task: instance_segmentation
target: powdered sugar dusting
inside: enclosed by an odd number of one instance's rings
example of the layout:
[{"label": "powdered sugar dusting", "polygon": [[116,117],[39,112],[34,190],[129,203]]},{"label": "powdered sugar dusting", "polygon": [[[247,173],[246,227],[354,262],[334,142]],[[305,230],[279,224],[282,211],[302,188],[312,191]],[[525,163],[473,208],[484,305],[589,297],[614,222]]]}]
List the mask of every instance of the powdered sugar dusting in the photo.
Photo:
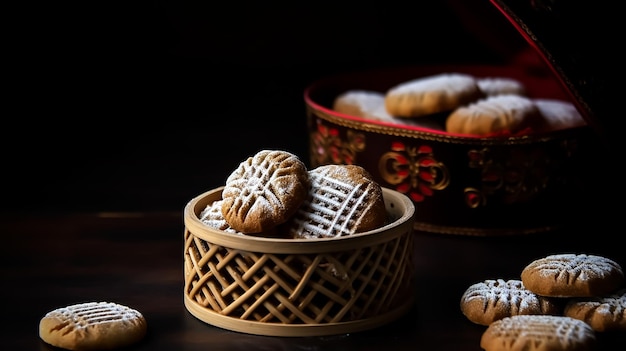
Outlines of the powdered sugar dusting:
[{"label": "powdered sugar dusting", "polygon": [[222,193],[223,202],[222,214],[231,227],[244,233],[252,233],[268,230],[286,221],[301,203],[306,194],[309,182],[306,166],[294,155],[285,151],[262,150],[239,165],[239,167],[229,175]]},{"label": "powdered sugar dusting", "polygon": [[564,315],[584,321],[597,331],[602,331],[617,330],[626,331],[626,288],[623,288],[617,292],[601,296],[570,299],[564,309]]},{"label": "powdered sugar dusting", "polygon": [[122,321],[135,323],[144,317],[138,311],[122,305],[108,302],[91,302],[73,305],[57,309],[48,313],[46,317],[57,317],[62,320],[71,321],[65,328],[78,329],[90,327],[98,324],[111,323]]},{"label": "powdered sugar dusting", "polygon": [[321,167],[309,172],[309,178],[312,184],[310,193],[291,221],[291,232],[295,237],[308,238],[337,237],[356,233],[359,229],[363,220],[370,212],[370,201],[372,196],[379,196],[380,188],[370,179],[354,179],[355,175],[352,170],[346,167],[331,165]]},{"label": "powdered sugar dusting", "polygon": [[[595,334],[589,325],[579,320],[563,316],[543,315],[518,315],[505,318],[495,322],[489,326],[488,331],[493,334],[505,337],[509,340],[514,341],[518,344],[524,342],[530,345],[525,347],[518,345],[520,350],[544,349],[565,350],[577,349],[577,345],[586,343],[595,340]],[[540,347],[536,343],[543,344],[551,344]],[[533,349],[529,346],[534,344]]]},{"label": "powdered sugar dusting", "polygon": [[445,73],[431,76],[423,77],[400,84],[388,91],[388,94],[405,93],[418,93],[438,91],[447,94],[453,94],[459,92],[464,92],[468,86],[475,86],[475,77],[466,74],[456,73]]},{"label": "powdered sugar dusting", "polygon": [[584,281],[599,278],[618,272],[623,275],[621,267],[614,261],[604,257],[592,255],[580,254],[559,254],[548,256],[543,259],[537,261],[535,267],[540,271],[543,276],[553,276],[571,283],[577,280]]},{"label": "powdered sugar dusting", "polygon": [[210,227],[226,232],[239,234],[243,234],[230,227],[228,223],[224,218],[222,214],[222,206],[223,200],[217,200],[207,205],[205,209],[200,213],[199,219],[205,224]]},{"label": "powdered sugar dusting", "polygon": [[482,301],[483,305],[483,311],[493,308],[503,310],[503,312],[511,315],[522,314],[535,314],[552,312],[555,308],[547,299],[537,295],[526,289],[520,280],[512,280],[494,279],[474,284],[467,289],[462,298],[462,302],[465,302],[476,299]]},{"label": "powdered sugar dusting", "polygon": [[449,131],[462,133],[485,134],[504,131],[509,131],[514,132],[529,124],[533,120],[539,118],[539,111],[530,99],[518,95],[510,94],[501,94],[488,97],[459,108],[452,113],[446,123]]}]

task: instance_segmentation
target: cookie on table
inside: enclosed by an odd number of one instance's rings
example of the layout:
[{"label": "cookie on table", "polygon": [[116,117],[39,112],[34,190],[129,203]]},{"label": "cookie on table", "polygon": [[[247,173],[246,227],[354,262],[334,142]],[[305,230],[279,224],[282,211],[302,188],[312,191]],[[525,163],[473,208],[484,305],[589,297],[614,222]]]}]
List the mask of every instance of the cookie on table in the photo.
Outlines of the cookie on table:
[{"label": "cookie on table", "polygon": [[505,94],[512,94],[526,96],[526,88],[524,84],[520,81],[516,79],[508,77],[497,77],[477,77],[476,80],[479,87],[483,93],[487,96],[491,96]]},{"label": "cookie on table", "polygon": [[435,75],[423,77],[401,83],[389,89],[385,95],[385,103],[388,113],[395,117],[404,118],[416,118],[444,112],[449,112],[460,106],[467,104],[484,96],[477,83],[475,78],[471,75],[459,73],[443,73]]},{"label": "cookie on table", "polygon": [[514,315],[548,315],[561,313],[561,306],[553,299],[537,295],[526,289],[520,280],[489,279],[484,281],[473,284],[464,292],[461,298],[460,307],[463,314],[471,321],[477,324],[486,326],[497,320]]},{"label": "cookie on table", "polygon": [[309,177],[311,184],[308,195],[303,203],[291,219],[285,224],[284,229],[290,238],[302,239],[331,238],[350,235],[371,230],[382,227],[388,220],[381,187],[365,169],[356,165],[323,165],[309,171]]},{"label": "cookie on table", "polygon": [[498,133],[515,133],[531,126],[536,125],[541,117],[538,109],[531,99],[523,96],[511,94],[502,94],[481,99],[456,109],[450,114],[446,120],[446,131],[452,133],[482,135],[488,135]]},{"label": "cookie on table", "polygon": [[480,342],[481,348],[486,351],[583,351],[593,350],[597,342],[595,331],[586,323],[577,319],[564,316],[544,315],[516,315],[498,320],[489,325],[482,335]]},{"label": "cookie on table", "polygon": [[564,315],[570,317],[584,321],[591,326],[594,330],[599,332],[614,331],[626,331],[626,287],[614,293],[598,297],[580,298],[573,298],[569,300],[565,306]]},{"label": "cookie on table", "polygon": [[601,296],[615,292],[624,284],[625,279],[622,267],[616,262],[606,257],[588,254],[565,253],[552,255],[537,259],[528,264],[522,271],[521,280],[527,289],[539,295],[554,297],[586,297]]},{"label": "cookie on table", "polygon": [[443,131],[443,125],[427,117],[416,119],[396,118],[388,113],[385,106],[385,95],[379,92],[366,90],[348,90],[335,98],[333,105],[333,109],[337,112],[370,120],[409,126],[415,126]]},{"label": "cookie on table", "polygon": [[140,312],[127,306],[109,302],[87,302],[60,308],[50,311],[40,320],[39,329],[40,338],[45,342],[53,346],[69,350],[83,351],[92,350],[106,350],[124,347],[139,342],[145,335],[147,331],[147,325],[146,320]]},{"label": "cookie on table", "polygon": [[557,99],[539,98],[534,98],[533,101],[539,110],[542,120],[538,131],[551,131],[584,126],[588,124],[587,123],[572,102]]},{"label": "cookie on table", "polygon": [[308,171],[305,164],[295,155],[286,151],[278,150],[262,150],[242,163],[227,178],[222,194],[222,213],[225,219],[234,230],[244,233],[260,233],[270,231],[288,220],[296,211],[308,195],[309,185]]}]

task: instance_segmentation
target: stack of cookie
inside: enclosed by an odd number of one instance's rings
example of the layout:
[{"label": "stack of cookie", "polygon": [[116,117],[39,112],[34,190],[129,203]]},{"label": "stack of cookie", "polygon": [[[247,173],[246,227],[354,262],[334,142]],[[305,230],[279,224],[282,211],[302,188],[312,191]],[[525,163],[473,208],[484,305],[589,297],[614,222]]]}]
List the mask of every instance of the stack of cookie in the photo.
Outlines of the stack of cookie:
[{"label": "stack of cookie", "polygon": [[385,92],[362,90],[348,90],[337,96],[333,103],[333,110],[348,115],[379,121],[403,125],[416,126],[457,134],[487,136],[520,134],[532,132],[544,132],[581,126],[587,124],[574,105],[568,101],[528,97],[523,82],[509,77],[479,77],[462,73],[450,72],[423,77],[407,81],[392,87]]},{"label": "stack of cookie", "polygon": [[199,217],[204,224],[216,229],[236,234],[278,237],[300,239],[331,238],[368,231],[384,226],[388,220],[381,187],[363,167],[355,165],[327,165],[308,170],[304,163],[294,154],[280,150],[262,150],[241,163],[227,178],[222,194],[221,200],[208,204]]},{"label": "stack of cookie", "polygon": [[481,339],[481,347],[487,351],[500,351],[530,349],[537,350],[590,350],[596,339],[595,332],[616,331],[626,332],[626,292],[624,272],[619,264],[608,258],[595,255],[566,253],[551,255],[533,261],[522,270],[520,279],[491,279],[473,284],[462,295],[460,305],[462,313],[473,323],[488,326]]}]

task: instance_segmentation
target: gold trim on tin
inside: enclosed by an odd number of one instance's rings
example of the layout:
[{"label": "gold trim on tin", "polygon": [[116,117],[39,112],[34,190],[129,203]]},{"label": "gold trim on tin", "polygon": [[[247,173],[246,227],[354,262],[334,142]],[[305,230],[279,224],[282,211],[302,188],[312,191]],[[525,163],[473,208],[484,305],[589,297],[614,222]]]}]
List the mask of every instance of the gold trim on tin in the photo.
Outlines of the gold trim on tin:
[{"label": "gold trim on tin", "polygon": [[536,133],[527,135],[499,137],[467,137],[447,134],[443,132],[430,131],[417,129],[417,127],[398,125],[397,127],[385,124],[375,121],[367,121],[338,116],[328,112],[322,107],[314,107],[306,104],[307,114],[347,128],[368,132],[403,137],[418,138],[423,140],[443,142],[452,144],[475,145],[485,146],[496,145],[520,145],[543,142],[549,142],[549,141],[562,138],[561,133],[569,133],[580,128],[574,128],[542,134]]}]

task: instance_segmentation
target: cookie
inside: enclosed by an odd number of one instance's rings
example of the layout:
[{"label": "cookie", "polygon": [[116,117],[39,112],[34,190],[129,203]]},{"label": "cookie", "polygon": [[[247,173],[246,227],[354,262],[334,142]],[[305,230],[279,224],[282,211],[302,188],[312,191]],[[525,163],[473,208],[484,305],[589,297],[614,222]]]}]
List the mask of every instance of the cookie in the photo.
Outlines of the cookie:
[{"label": "cookie", "polygon": [[333,104],[333,110],[345,114],[363,118],[369,120],[408,126],[413,126],[443,131],[443,125],[436,121],[427,117],[416,119],[396,118],[388,113],[385,106],[385,95],[379,92],[364,90],[349,90],[336,97]]},{"label": "cookie", "polygon": [[504,94],[526,95],[526,90],[525,86],[522,82],[510,77],[477,77],[476,80],[479,87],[482,92],[487,96],[492,96]]},{"label": "cookie", "polygon": [[224,218],[233,229],[244,233],[260,233],[272,230],[289,219],[296,211],[308,195],[309,186],[308,171],[304,163],[295,155],[286,151],[278,150],[262,150],[239,165],[227,178],[222,194],[222,213]]},{"label": "cookie", "polygon": [[87,302],[56,309],[47,313],[40,321],[39,328],[40,339],[53,346],[70,350],[103,350],[119,348],[133,344],[141,340],[147,332],[147,324],[143,315],[136,310],[126,306],[109,302]]},{"label": "cookie", "polygon": [[226,232],[236,234],[244,234],[232,228],[224,218],[222,211],[223,200],[217,200],[207,205],[204,210],[202,210],[199,216],[200,221],[206,225],[212,228]]},{"label": "cookie", "polygon": [[459,73],[444,73],[435,75],[423,77],[405,82],[397,85],[389,89],[385,95],[385,105],[388,113],[393,116],[403,118],[412,118],[421,117],[437,113],[448,112],[483,97],[484,96],[473,76]]},{"label": "cookie", "polygon": [[382,93],[374,91],[362,90],[349,90],[336,97],[333,103],[333,110],[344,114],[373,120],[386,121],[391,121],[393,117],[386,111],[385,104],[385,95]]},{"label": "cookie", "polygon": [[388,220],[381,187],[363,167],[355,165],[323,165],[309,171],[309,177],[311,184],[308,196],[289,222],[285,226],[285,230],[288,236],[298,239],[331,238],[349,235],[375,229],[383,226]]},{"label": "cookie", "polygon": [[579,298],[573,298],[568,301],[564,310],[564,315],[570,317],[584,321],[591,326],[594,330],[599,332],[614,331],[626,331],[626,287],[615,293],[599,297]]},{"label": "cookie", "polygon": [[463,314],[471,321],[477,324],[484,325],[488,325],[497,320],[514,315],[548,315],[561,313],[560,305],[552,299],[534,294],[525,288],[520,280],[489,279],[484,281],[473,284],[464,292],[461,298],[460,307]]},{"label": "cookie", "polygon": [[546,315],[516,315],[496,321],[489,325],[482,335],[480,342],[481,348],[486,351],[584,351],[593,350],[597,342],[596,335],[593,329],[584,322],[570,317]]},{"label": "cookie", "polygon": [[217,200],[207,205],[203,211],[200,214],[199,218],[201,222],[210,227],[224,232],[239,235],[253,235],[259,237],[269,237],[273,238],[280,237],[280,233],[274,228],[263,232],[255,233],[249,233],[247,234],[236,230],[230,226],[223,216],[222,212],[223,200]]},{"label": "cookie", "polygon": [[536,124],[540,117],[539,111],[533,102],[528,98],[522,96],[510,94],[503,94],[489,97],[474,102],[466,106],[460,107],[453,111],[446,120],[446,131],[450,133],[482,135],[487,135],[501,133],[514,133]]},{"label": "cookie", "polygon": [[594,255],[566,253],[551,255],[535,260],[522,269],[521,279],[525,287],[538,295],[556,297],[587,297],[600,296],[614,292],[623,285],[625,280],[623,271],[620,265],[614,261],[605,257]]},{"label": "cookie", "polygon": [[568,101],[554,99],[540,98],[534,98],[533,101],[537,107],[542,118],[540,126],[536,129],[539,131],[552,131],[583,126],[587,125],[586,122],[574,104]]}]

